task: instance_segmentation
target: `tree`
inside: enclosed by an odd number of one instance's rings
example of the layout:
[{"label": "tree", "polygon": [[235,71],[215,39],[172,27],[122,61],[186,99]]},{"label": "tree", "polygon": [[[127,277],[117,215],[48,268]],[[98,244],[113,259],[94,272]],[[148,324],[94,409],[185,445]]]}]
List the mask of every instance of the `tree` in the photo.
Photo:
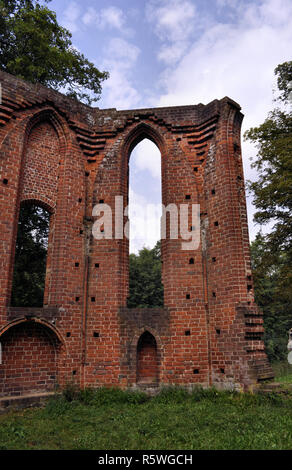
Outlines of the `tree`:
[{"label": "tree", "polygon": [[286,62],[277,66],[275,70],[275,74],[277,75],[277,83],[278,89],[280,93],[276,100],[281,101],[286,104],[289,102],[292,103],[291,101],[292,81],[292,61],[288,62]]},{"label": "tree", "polygon": [[[101,72],[81,53],[73,45],[71,39],[72,35],[69,31],[58,24],[55,13],[45,5],[41,5],[38,0],[0,0],[0,68],[4,71],[33,83],[38,83],[51,88],[64,91],[67,95],[89,104],[99,99],[101,91],[101,83],[110,75],[106,72]],[[42,0],[47,3],[52,0]]]},{"label": "tree", "polygon": [[267,353],[269,358],[273,361],[286,359],[287,353],[287,333],[291,325],[291,305],[288,299],[282,296],[282,266],[286,263],[285,256],[281,251],[278,252],[277,257],[273,257],[274,263],[266,262],[268,252],[269,248],[264,236],[259,232],[255,239],[251,244],[251,256],[255,293],[255,301],[263,311],[264,317],[265,332],[264,339]]},{"label": "tree", "polygon": [[[256,208],[254,220],[261,224],[271,224],[271,228],[268,234],[259,236],[252,246],[255,275],[255,293],[264,312],[266,331],[266,336],[276,331],[280,334],[280,328],[284,328],[281,335],[285,336],[292,317],[292,117],[291,106],[292,62],[286,62],[277,66],[275,70],[279,95],[275,101],[280,105],[270,112],[266,120],[258,127],[252,128],[245,133],[245,139],[256,144],[258,152],[252,165],[257,171],[258,177],[256,181],[248,182],[248,186],[254,198],[253,202]],[[283,316],[279,323],[279,314]]]},{"label": "tree", "polygon": [[[266,262],[273,264],[278,258],[279,251],[284,255],[285,261],[281,266],[282,287],[282,294],[292,302],[292,186],[292,111],[276,108],[269,115],[265,122],[257,128],[253,128],[246,132],[245,138],[255,143],[258,149],[257,157],[253,164],[258,173],[258,180],[254,182],[249,182],[249,188],[254,196],[254,204],[257,210],[254,217],[255,221],[261,224],[274,223],[270,233],[265,237],[267,244],[267,253]],[[278,76],[278,86],[281,93],[278,99],[289,106],[289,84],[292,80],[292,62],[287,62],[278,66],[274,71]]]},{"label": "tree", "polygon": [[140,308],[163,307],[163,287],[161,279],[161,263],[160,242],[159,240],[153,249],[144,248],[140,250],[138,255],[130,254],[129,261],[129,287],[128,308]]}]

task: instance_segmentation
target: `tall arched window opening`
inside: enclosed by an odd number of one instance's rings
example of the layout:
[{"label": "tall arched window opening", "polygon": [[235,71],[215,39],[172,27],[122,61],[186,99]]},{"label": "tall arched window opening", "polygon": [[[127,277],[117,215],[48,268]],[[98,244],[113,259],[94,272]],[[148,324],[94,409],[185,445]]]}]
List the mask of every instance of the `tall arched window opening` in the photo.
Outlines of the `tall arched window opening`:
[{"label": "tall arched window opening", "polygon": [[46,271],[50,214],[47,210],[35,203],[23,203],[20,208],[17,237],[15,251],[15,257],[12,290],[11,305],[15,307],[43,307]]},{"label": "tall arched window opening", "polygon": [[129,287],[128,308],[142,308],[159,307],[163,306],[163,288],[161,276],[161,252],[160,229],[162,208],[161,155],[157,146],[146,138],[135,146],[130,156],[129,165],[129,207],[128,211],[130,223],[129,250]]}]

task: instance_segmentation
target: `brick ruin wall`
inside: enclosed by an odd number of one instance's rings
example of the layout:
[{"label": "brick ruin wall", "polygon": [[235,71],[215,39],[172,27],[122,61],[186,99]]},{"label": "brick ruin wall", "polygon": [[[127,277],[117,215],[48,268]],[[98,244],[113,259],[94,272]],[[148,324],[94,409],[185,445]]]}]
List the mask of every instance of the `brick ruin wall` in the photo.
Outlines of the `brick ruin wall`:
[{"label": "brick ruin wall", "polygon": [[[73,381],[81,387],[117,386],[129,388],[152,382],[158,385],[176,384],[191,387],[198,385],[241,390],[252,390],[260,381],[273,377],[264,349],[262,313],[254,303],[240,137],[242,118],[239,105],[227,97],[208,104],[122,111],[89,107],[42,86],[32,85],[1,72],[2,98],[0,113],[0,337],[1,346],[0,396],[51,390],[57,385],[63,386]],[[152,140],[160,149],[162,174],[162,203],[179,205],[187,202],[200,205],[200,247],[191,251],[181,249],[181,239],[173,239],[168,235],[162,242],[162,276],[164,287],[164,307],[160,309],[127,309],[129,257],[129,243],[126,237],[96,240],[91,234],[94,222],[93,207],[101,201],[115,208],[115,196],[122,196],[125,208],[128,200],[128,162],[131,151],[144,137]],[[21,203],[38,203],[51,213],[44,301],[43,308],[13,308],[10,303],[18,218]],[[113,209],[113,230],[115,225],[115,214]]]}]

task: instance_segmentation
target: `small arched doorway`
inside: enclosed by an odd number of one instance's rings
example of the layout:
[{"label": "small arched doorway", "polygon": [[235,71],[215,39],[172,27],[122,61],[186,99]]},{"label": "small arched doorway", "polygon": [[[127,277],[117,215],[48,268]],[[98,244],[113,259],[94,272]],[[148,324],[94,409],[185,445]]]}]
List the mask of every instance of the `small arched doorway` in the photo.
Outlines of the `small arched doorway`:
[{"label": "small arched doorway", "polygon": [[148,331],[145,331],[140,337],[137,346],[137,384],[157,384],[159,380],[159,364],[157,347],[157,343],[154,336]]}]

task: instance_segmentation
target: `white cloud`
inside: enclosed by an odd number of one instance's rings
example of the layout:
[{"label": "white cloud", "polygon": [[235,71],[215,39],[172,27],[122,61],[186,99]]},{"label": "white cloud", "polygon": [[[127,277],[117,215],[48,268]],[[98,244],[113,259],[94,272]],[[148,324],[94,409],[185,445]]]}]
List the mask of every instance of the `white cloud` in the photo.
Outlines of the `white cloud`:
[{"label": "white cloud", "polygon": [[141,96],[139,93],[131,83],[131,81],[126,74],[122,72],[119,68],[115,66],[110,69],[110,77],[103,85],[103,107],[114,107],[118,109],[128,109],[135,108],[141,100]]},{"label": "white cloud", "polygon": [[124,27],[125,21],[125,16],[122,10],[114,6],[109,7],[101,10],[101,27],[103,28],[108,26],[114,28],[120,29],[120,30]]},{"label": "white cloud", "polygon": [[167,64],[172,64],[178,61],[184,54],[188,46],[188,40],[195,31],[196,6],[189,0],[152,0],[146,7],[146,15],[149,22],[153,27],[156,34],[162,43],[158,52],[157,56],[159,60]]},{"label": "white cloud", "polygon": [[141,50],[136,46],[121,38],[112,38],[107,46],[105,53],[107,57],[102,65],[102,69],[109,70],[110,72],[110,77],[103,85],[103,102],[106,107],[115,107],[119,109],[129,109],[137,106],[140,101],[140,94],[132,84],[131,75]]},{"label": "white cloud", "polygon": [[64,27],[68,29],[71,33],[76,33],[79,29],[79,28],[77,24],[77,20],[79,20],[81,12],[79,7],[77,3],[73,1],[68,6],[64,11],[63,15],[64,15],[62,23]]},{"label": "white cloud", "polygon": [[161,155],[159,150],[157,146],[152,142],[148,139],[145,139],[137,145],[133,151],[131,155],[131,163],[133,163],[134,174],[140,171],[148,170],[154,179],[161,178]]},{"label": "white cloud", "polygon": [[86,25],[93,25],[101,30],[110,29],[116,29],[124,33],[128,34],[132,31],[126,27],[126,16],[124,12],[119,8],[115,6],[111,6],[98,10],[90,5],[82,17],[82,22]]},{"label": "white cloud", "polygon": [[136,46],[121,38],[112,38],[109,43],[106,50],[107,54],[110,58],[109,60],[119,61],[122,66],[127,68],[133,66],[137,59],[140,53],[140,49]]},{"label": "white cloud", "polygon": [[196,9],[194,4],[188,0],[158,0],[150,2],[147,6],[146,13],[149,21],[154,23],[155,31],[162,40],[167,40],[173,42],[185,40],[188,35],[193,31],[193,24],[192,22],[196,14]]},{"label": "white cloud", "polygon": [[[209,26],[195,41],[193,38],[183,56],[173,67],[168,61],[169,66],[164,72],[161,78],[165,93],[156,101],[156,106],[163,106],[205,103],[228,96],[238,102],[242,107],[242,111],[245,116],[242,131],[250,127],[260,124],[267,117],[267,113],[273,108],[273,100],[272,89],[275,81],[274,69],[278,64],[291,59],[292,29],[292,2],[288,0],[263,0],[259,2],[237,2],[236,23],[215,23],[211,21]],[[255,148],[243,142],[243,153],[245,174],[246,178],[256,178],[256,172],[250,168],[249,156],[255,155]],[[161,57],[174,54],[173,45],[169,44],[169,50],[165,42],[164,49],[159,51]],[[254,228],[250,217],[250,231],[254,233]],[[220,1],[221,5],[230,3],[227,1]]]},{"label": "white cloud", "polygon": [[[253,122],[262,118],[271,106],[271,92],[275,66],[282,61],[289,60],[291,53],[292,27],[292,3],[287,0],[265,0],[258,4],[245,2],[241,4],[239,18],[237,24],[211,23],[201,35],[191,43],[178,64],[165,70],[162,78],[166,92],[159,100],[159,105],[174,105],[204,102],[227,95],[236,100],[243,106],[249,106],[254,114],[248,116]],[[169,55],[178,56],[177,46],[173,43],[169,44],[164,43],[163,48],[158,51],[161,58]]]},{"label": "white cloud", "polygon": [[179,41],[177,42],[172,44],[162,45],[158,53],[158,59],[163,62],[167,65],[171,65],[178,61],[183,55],[188,47],[188,43],[185,41]]},{"label": "white cloud", "polygon": [[[226,95],[238,102],[246,115],[245,124],[248,127],[262,121],[272,106],[272,87],[274,80],[274,68],[280,63],[290,58],[291,54],[292,32],[292,3],[282,0],[266,0],[264,5],[259,8],[251,5],[245,10],[246,14],[240,23],[235,25],[225,24],[215,25],[207,31],[192,45],[176,67],[167,69],[163,77],[166,93],[160,97],[158,104],[163,106],[170,105],[197,103],[201,102],[206,103],[216,98],[222,98]],[[282,12],[277,18],[277,10],[285,7],[285,16]]]},{"label": "white cloud", "polygon": [[232,8],[237,8],[239,6],[240,0],[216,0],[216,4],[219,9],[221,9],[225,7]]},{"label": "white cloud", "polygon": [[82,21],[85,25],[98,24],[100,20],[100,16],[96,9],[93,7],[88,7],[86,11],[82,17]]}]

